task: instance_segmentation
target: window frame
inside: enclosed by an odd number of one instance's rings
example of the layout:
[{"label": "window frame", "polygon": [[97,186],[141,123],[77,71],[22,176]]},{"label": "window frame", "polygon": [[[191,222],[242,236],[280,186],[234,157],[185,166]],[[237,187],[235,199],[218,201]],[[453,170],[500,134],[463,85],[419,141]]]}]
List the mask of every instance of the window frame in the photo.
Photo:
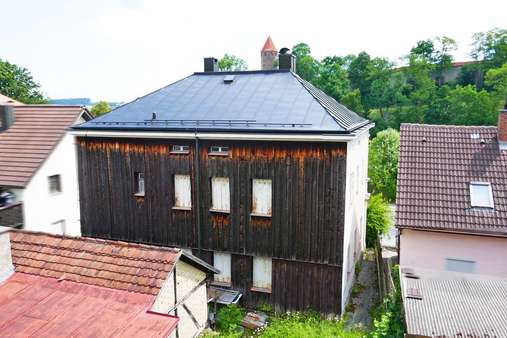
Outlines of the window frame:
[{"label": "window frame", "polygon": [[[272,257],[262,256],[253,256],[252,261],[252,284],[251,291],[261,292],[266,293],[271,293],[272,291],[273,270],[272,265],[273,260]],[[269,260],[269,287],[257,284],[262,278],[257,278],[256,280],[256,270],[257,272],[261,269],[256,269],[256,265],[258,264],[262,264],[260,260],[265,260],[265,261]]]},{"label": "window frame", "polygon": [[[273,202],[272,204],[273,198],[273,180],[271,179],[263,179],[255,178],[251,180],[251,194],[252,200],[251,207],[251,211],[250,215],[256,217],[268,217],[268,218],[272,217],[273,212],[272,208]],[[266,200],[270,201],[269,202],[268,213],[264,213],[257,211],[259,210],[254,210],[255,190],[255,181],[269,181],[270,185],[270,198]]]},{"label": "window frame", "polygon": [[[173,145],[172,144],[170,153],[173,154],[189,154],[190,152],[190,146],[188,145]],[[179,147],[179,149],[175,149],[175,147]],[[186,146],[186,150],[184,149]]]},{"label": "window frame", "polygon": [[[179,210],[192,210],[192,187],[191,176],[188,174],[174,174],[173,176],[174,196],[174,204],[172,208],[172,209]],[[188,205],[177,205],[177,190],[176,188],[177,176],[188,178],[188,189],[189,189],[188,193],[190,197],[189,203],[191,203],[187,206]]]},{"label": "window frame", "polygon": [[213,156],[229,156],[230,148],[229,146],[210,146],[208,149],[208,155]]},{"label": "window frame", "polygon": [[[52,175],[49,175],[48,178],[48,190],[50,195],[57,195],[62,193],[63,192],[62,185],[61,174],[56,174]],[[55,183],[51,180],[55,179],[56,177],[56,189],[53,189],[53,183]]]},{"label": "window frame", "polygon": [[[228,177],[218,176],[214,176],[210,178],[210,183],[211,201],[211,205],[209,210],[212,212],[222,213],[226,213],[228,214],[230,213],[231,203],[230,178]],[[215,204],[214,195],[214,180],[216,180],[217,179],[226,179],[227,181],[227,187],[228,195],[227,193],[228,203],[228,209],[223,209],[217,208],[217,205]],[[224,204],[223,201],[222,204]]]},{"label": "window frame", "polygon": [[[216,269],[220,270],[220,274],[214,274],[211,284],[228,287],[232,286],[232,257],[231,253],[227,252],[217,251],[213,251],[213,265]],[[229,261],[224,263],[217,266],[217,257],[225,258]],[[226,277],[219,277],[224,275]]]},{"label": "window frame", "polygon": [[[472,181],[469,185],[470,201],[471,207],[474,208],[485,208],[494,209],[494,202],[493,198],[492,187],[490,182]],[[474,196],[473,190],[474,186],[487,187],[488,191],[488,195],[490,203],[489,205],[486,205],[478,203],[477,198],[472,197]]]},{"label": "window frame", "polygon": [[[455,258],[445,258],[445,271],[451,272],[464,273],[475,273],[477,261]],[[463,264],[462,267],[466,266],[466,265],[462,263],[469,263],[472,268],[471,271],[463,271],[463,269],[455,269],[453,270],[449,269],[449,264],[450,262],[459,263]]]},{"label": "window frame", "polygon": [[[146,193],[146,178],[144,172],[138,171],[134,173],[134,184],[135,184],[134,188],[135,192],[134,195],[137,197],[144,197]],[[141,181],[142,183],[142,192],[140,188],[141,186]]]}]

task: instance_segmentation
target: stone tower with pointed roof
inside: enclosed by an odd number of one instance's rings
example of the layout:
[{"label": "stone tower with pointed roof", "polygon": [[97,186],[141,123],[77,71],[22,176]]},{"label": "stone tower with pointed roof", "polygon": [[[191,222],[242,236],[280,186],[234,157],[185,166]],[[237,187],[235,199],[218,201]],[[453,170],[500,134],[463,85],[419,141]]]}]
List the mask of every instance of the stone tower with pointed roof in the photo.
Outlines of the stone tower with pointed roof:
[{"label": "stone tower with pointed roof", "polygon": [[264,70],[270,70],[274,68],[273,65],[274,62],[277,58],[278,53],[276,48],[270,36],[269,35],[261,51],[261,69]]}]

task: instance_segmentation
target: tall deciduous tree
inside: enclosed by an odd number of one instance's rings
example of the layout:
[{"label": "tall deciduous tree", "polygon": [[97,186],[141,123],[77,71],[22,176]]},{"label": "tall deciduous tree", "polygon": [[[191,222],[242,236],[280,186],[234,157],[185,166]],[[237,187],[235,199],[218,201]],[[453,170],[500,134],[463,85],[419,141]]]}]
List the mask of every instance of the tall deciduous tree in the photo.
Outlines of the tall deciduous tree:
[{"label": "tall deciduous tree", "polygon": [[370,180],[371,188],[373,193],[381,193],[388,201],[392,202],[395,200],[396,192],[397,169],[398,165],[400,139],[399,132],[393,129],[388,129],[378,133],[376,137],[370,142],[369,153],[369,164],[368,173]]},{"label": "tall deciduous tree", "polygon": [[46,103],[47,99],[41,91],[39,84],[35,82],[31,74],[27,69],[0,59],[0,93],[16,100],[27,104]]},{"label": "tall deciduous tree", "polygon": [[91,109],[91,113],[95,116],[99,116],[107,113],[111,111],[111,108],[108,102],[104,101],[100,101],[96,103],[95,103]]},{"label": "tall deciduous tree", "polygon": [[302,78],[312,83],[312,84],[316,84],[316,80],[318,76],[319,70],[319,61],[312,57],[310,47],[305,43],[299,43],[292,47],[292,52],[296,57],[296,73]]},{"label": "tall deciduous tree", "polygon": [[245,60],[235,56],[226,53],[218,62],[218,66],[221,72],[222,71],[243,71],[249,69]]}]

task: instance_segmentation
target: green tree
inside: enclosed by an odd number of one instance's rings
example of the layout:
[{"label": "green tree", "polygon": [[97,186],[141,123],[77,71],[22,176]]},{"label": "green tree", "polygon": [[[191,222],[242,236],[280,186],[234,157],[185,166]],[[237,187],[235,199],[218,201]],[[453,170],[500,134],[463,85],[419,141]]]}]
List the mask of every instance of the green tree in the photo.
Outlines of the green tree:
[{"label": "green tree", "polygon": [[47,103],[47,99],[40,90],[40,85],[35,82],[31,74],[27,69],[0,59],[0,93],[1,93],[25,104],[30,104]]},{"label": "green tree", "polygon": [[399,149],[400,141],[399,132],[390,128],[380,132],[370,141],[369,154],[369,161],[368,174],[370,179],[371,189],[374,194],[380,193],[390,202],[394,202],[396,194],[396,189],[397,171],[399,155]]},{"label": "green tree", "polygon": [[507,100],[507,62],[502,67],[498,68],[491,69],[486,73],[485,80],[485,86],[489,91],[498,95],[500,100]]},{"label": "green tree", "polygon": [[507,60],[507,29],[495,28],[486,32],[480,32],[473,35],[473,48],[471,55],[473,58],[481,62],[485,70],[502,66]]},{"label": "green tree", "polygon": [[391,210],[387,202],[383,198],[382,194],[371,194],[368,204],[367,211],[367,228],[366,243],[367,247],[374,247],[376,239],[379,235],[386,234],[391,226],[392,225]]},{"label": "green tree", "polygon": [[439,86],[444,85],[444,73],[451,68],[453,59],[450,52],[457,50],[457,44],[454,39],[446,36],[442,37],[437,37],[430,39],[419,41],[416,46],[412,48],[409,57],[414,60],[426,62],[427,64],[431,65],[431,74]]},{"label": "green tree", "polygon": [[340,100],[344,95],[350,91],[350,82],[347,76],[347,72],[344,66],[344,62],[343,58],[336,56],[327,56],[319,62],[318,75],[313,79],[314,84],[327,94],[337,100]]},{"label": "green tree", "polygon": [[319,61],[312,57],[310,47],[305,43],[299,43],[292,47],[292,52],[296,57],[297,66],[296,67],[296,72],[299,76],[307,81],[311,82],[312,84],[316,84],[316,80],[319,72]]},{"label": "green tree", "polygon": [[111,111],[111,108],[108,102],[104,101],[100,101],[96,103],[95,103],[91,109],[91,113],[96,117],[107,113]]},{"label": "green tree", "polygon": [[484,90],[477,91],[474,86],[469,85],[464,87],[459,86],[449,92],[448,99],[448,111],[447,113],[450,118],[447,124],[466,125],[495,125],[497,117],[498,110],[501,106],[501,101],[496,93],[489,93]]},{"label": "green tree", "polygon": [[233,55],[230,55],[226,53],[218,62],[218,66],[220,71],[243,71],[248,69],[248,67],[246,61]]},{"label": "green tree", "polygon": [[362,105],[360,91],[357,89],[350,91],[341,98],[341,103],[351,110],[359,114],[364,116],[364,109]]},{"label": "green tree", "polygon": [[371,58],[369,54],[365,52],[362,52],[352,59],[348,68],[348,74],[352,89],[357,89],[361,92],[362,103],[366,110],[369,108],[366,99],[369,95],[371,86],[370,69]]}]

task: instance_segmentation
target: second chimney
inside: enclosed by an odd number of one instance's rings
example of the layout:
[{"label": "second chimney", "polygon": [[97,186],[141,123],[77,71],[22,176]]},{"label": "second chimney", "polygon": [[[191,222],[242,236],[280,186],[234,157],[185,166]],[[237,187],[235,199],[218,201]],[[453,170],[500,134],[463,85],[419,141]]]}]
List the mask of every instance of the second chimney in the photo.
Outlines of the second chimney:
[{"label": "second chimney", "polygon": [[10,127],[14,122],[15,118],[14,113],[14,109],[12,106],[6,105],[0,105],[0,132],[9,129]]},{"label": "second chimney", "polygon": [[507,150],[507,101],[503,109],[499,111],[498,120],[498,142],[501,150]]},{"label": "second chimney", "polygon": [[207,57],[205,58],[204,59],[204,72],[218,72],[218,61],[216,58],[212,57]]},{"label": "second chimney", "polygon": [[289,70],[293,72],[296,72],[296,57],[291,53],[290,53],[288,48],[283,48],[280,50],[279,57],[279,69],[282,70]]}]

